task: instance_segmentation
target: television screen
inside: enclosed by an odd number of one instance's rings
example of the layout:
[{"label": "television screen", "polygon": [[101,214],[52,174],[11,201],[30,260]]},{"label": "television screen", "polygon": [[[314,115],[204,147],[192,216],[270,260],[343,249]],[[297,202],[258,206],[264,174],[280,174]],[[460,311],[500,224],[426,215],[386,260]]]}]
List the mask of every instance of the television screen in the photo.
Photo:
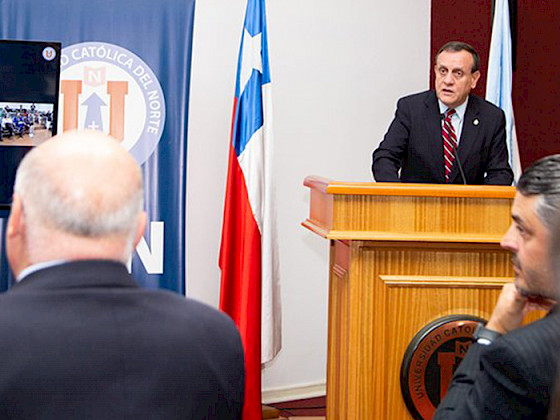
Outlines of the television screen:
[{"label": "television screen", "polygon": [[34,146],[41,144],[56,134],[59,85],[60,81],[60,68],[61,44],[56,42],[0,40],[0,118],[1,122],[0,139],[0,216],[5,216],[10,206],[16,169],[23,156]]}]

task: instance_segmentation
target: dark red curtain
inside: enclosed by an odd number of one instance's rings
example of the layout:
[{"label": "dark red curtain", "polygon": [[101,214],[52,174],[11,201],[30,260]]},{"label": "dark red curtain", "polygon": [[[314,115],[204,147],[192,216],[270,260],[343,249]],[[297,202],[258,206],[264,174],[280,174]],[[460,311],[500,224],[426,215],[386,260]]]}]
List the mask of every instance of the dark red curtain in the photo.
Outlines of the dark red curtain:
[{"label": "dark red curtain", "polygon": [[[560,3],[556,0],[545,0],[537,2],[517,0],[517,67],[514,73],[513,88],[513,100],[517,134],[522,164],[524,168],[535,160],[549,154],[560,153]],[[491,29],[492,0],[472,0],[467,2],[443,0],[432,0],[431,22],[431,54],[432,60],[440,46],[450,40],[463,40],[473,45],[481,55],[481,79],[474,93],[484,96]],[[430,66],[430,79],[433,86],[433,72]]]}]

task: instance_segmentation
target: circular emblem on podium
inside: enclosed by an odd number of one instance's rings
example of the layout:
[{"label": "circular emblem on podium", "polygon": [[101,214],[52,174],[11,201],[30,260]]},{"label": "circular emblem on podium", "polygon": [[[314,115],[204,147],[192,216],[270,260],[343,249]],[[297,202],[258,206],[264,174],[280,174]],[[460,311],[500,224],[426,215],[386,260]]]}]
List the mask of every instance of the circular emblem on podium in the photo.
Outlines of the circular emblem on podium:
[{"label": "circular emblem on podium", "polygon": [[432,418],[436,408],[445,395],[453,374],[465,355],[469,347],[474,341],[473,334],[478,323],[485,320],[469,315],[451,315],[436,320],[425,326],[414,336],[405,353],[402,361],[400,378],[402,395],[409,411],[416,420],[428,420]]}]

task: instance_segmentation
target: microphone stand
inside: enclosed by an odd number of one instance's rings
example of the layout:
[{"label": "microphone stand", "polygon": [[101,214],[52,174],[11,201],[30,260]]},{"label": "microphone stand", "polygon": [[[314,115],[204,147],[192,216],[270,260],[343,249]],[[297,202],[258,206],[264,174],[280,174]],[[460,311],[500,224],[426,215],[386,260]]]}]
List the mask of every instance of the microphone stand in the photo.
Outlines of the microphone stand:
[{"label": "microphone stand", "polygon": [[455,144],[453,144],[453,150],[455,157],[456,162],[457,162],[461,177],[464,185],[467,185],[466,179],[458,153],[457,148]]}]

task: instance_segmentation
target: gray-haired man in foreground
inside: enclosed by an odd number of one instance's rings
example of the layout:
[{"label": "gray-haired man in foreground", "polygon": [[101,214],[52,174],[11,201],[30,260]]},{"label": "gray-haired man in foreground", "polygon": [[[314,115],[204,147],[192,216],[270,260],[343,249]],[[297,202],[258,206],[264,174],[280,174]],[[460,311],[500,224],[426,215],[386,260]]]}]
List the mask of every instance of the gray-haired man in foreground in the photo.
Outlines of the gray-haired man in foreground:
[{"label": "gray-haired man in foreground", "polygon": [[127,271],[125,264],[143,233],[146,221],[143,205],[142,179],[138,165],[117,142],[97,132],[75,132],[56,137],[31,151],[22,161],[17,174],[12,208],[6,231],[6,244],[9,263],[18,282],[0,298],[0,418],[127,419],[149,418],[154,419],[240,419],[243,402],[244,368],[241,340],[232,321],[223,314],[207,306],[169,292],[144,290],[137,285]]},{"label": "gray-haired man in foreground", "polygon": [[[539,160],[529,167],[520,178],[512,208],[512,224],[502,240],[502,247],[512,252],[512,261],[515,273],[515,282],[504,286],[489,322],[475,332],[476,343],[472,345],[455,374],[446,396],[438,408],[433,420],[453,419],[546,419],[560,356],[560,321],[556,304],[558,288],[551,268],[550,243],[560,211],[560,155],[552,155]],[[526,313],[535,309],[551,310],[547,317],[526,326],[520,327]]]}]

